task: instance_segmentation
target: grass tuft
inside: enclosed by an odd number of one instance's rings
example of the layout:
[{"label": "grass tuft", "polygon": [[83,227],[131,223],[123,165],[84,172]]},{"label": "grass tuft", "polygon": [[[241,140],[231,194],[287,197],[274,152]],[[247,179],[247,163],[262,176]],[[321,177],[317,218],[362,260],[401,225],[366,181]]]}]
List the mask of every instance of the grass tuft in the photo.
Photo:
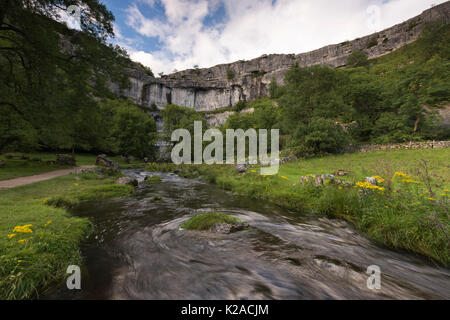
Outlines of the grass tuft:
[{"label": "grass tuft", "polygon": [[189,230],[207,230],[216,224],[221,223],[231,224],[236,223],[243,222],[239,219],[221,212],[205,212],[207,213],[202,213],[192,216],[181,225],[181,228]]}]

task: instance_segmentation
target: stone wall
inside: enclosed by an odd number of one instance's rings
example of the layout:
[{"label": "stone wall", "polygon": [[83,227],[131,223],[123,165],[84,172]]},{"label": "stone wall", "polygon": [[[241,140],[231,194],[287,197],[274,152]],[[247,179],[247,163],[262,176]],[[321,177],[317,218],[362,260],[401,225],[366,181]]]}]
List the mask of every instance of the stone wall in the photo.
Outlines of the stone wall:
[{"label": "stone wall", "polygon": [[365,145],[355,148],[355,151],[365,152],[381,150],[404,149],[422,149],[445,148],[450,148],[450,141],[430,141],[426,142],[414,142],[396,143],[381,145]]},{"label": "stone wall", "polygon": [[[235,105],[239,100],[252,101],[259,97],[268,95],[268,86],[272,78],[276,79],[279,84],[283,82],[285,73],[293,64],[297,63],[303,67],[314,65],[329,65],[333,67],[340,67],[344,66],[349,55],[356,50],[364,50],[370,59],[380,57],[416,40],[422,31],[425,22],[440,20],[450,21],[450,0],[425,11],[420,15],[387,29],[368,36],[339,44],[331,45],[310,52],[299,54],[271,54],[247,61],[239,61],[232,63],[219,65],[209,68],[184,70],[159,78],[154,78],[137,74],[131,74],[132,88],[121,94],[131,98],[137,103],[150,106],[154,103],[159,109],[168,103],[173,103],[183,106],[194,108],[199,111],[210,111]],[[369,44],[374,38],[378,44],[369,47]],[[234,77],[229,77],[231,71]]]}]

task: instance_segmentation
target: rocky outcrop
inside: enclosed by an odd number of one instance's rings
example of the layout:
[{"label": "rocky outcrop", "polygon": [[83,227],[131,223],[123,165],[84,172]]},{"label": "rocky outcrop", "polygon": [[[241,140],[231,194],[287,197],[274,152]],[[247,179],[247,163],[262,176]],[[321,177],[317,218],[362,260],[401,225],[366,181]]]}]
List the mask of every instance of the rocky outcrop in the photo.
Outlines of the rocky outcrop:
[{"label": "rocky outcrop", "polygon": [[213,225],[209,230],[210,232],[217,233],[226,234],[233,233],[239,231],[245,230],[245,229],[249,228],[249,224],[245,222],[239,222],[235,223],[218,223]]},{"label": "rocky outcrop", "polygon": [[118,170],[120,167],[118,163],[108,158],[107,157],[105,154],[100,154],[102,155],[98,155],[96,159],[96,163],[94,164],[101,166],[116,170]]},{"label": "rocky outcrop", "polygon": [[416,40],[420,34],[426,22],[439,20],[450,21],[450,2],[446,2],[425,11],[420,15],[385,30],[358,39],[324,47],[310,52],[299,54],[271,54],[247,61],[244,60],[202,69],[191,69],[178,72],[159,78],[154,78],[135,70],[130,73],[132,88],[121,93],[139,104],[161,108],[170,103],[193,108],[198,111],[210,111],[233,106],[240,100],[251,101],[268,94],[268,86],[272,78],[276,79],[277,83],[283,83],[285,73],[293,64],[297,63],[303,67],[314,65],[329,65],[333,67],[341,67],[345,65],[348,57],[355,50],[364,50],[370,59],[382,56]]},{"label": "rocky outcrop", "polygon": [[136,186],[138,185],[138,181],[134,178],[130,177],[121,177],[117,179],[115,183],[118,184],[127,185]]}]

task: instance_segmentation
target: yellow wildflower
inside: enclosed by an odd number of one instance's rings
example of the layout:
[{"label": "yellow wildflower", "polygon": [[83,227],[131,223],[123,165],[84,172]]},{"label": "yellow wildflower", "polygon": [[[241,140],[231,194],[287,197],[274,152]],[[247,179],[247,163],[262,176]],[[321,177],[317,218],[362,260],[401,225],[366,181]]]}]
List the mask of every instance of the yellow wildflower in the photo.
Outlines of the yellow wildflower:
[{"label": "yellow wildflower", "polygon": [[394,176],[398,176],[406,178],[409,176],[407,174],[401,171],[398,171],[394,173]]},{"label": "yellow wildflower", "polygon": [[29,224],[28,225],[20,226],[16,226],[13,230],[13,232],[22,233],[32,233],[32,230],[29,228],[33,225]]},{"label": "yellow wildflower", "polygon": [[78,183],[74,183],[74,186],[77,187],[80,185]]},{"label": "yellow wildflower", "polygon": [[258,171],[254,170],[251,170],[252,173],[256,173]]},{"label": "yellow wildflower", "polygon": [[24,260],[17,260],[18,263],[20,263]]},{"label": "yellow wildflower", "polygon": [[15,236],[17,235],[14,233],[13,234],[9,234],[8,237],[8,239],[10,239],[14,237]]},{"label": "yellow wildflower", "polygon": [[342,190],[342,187],[340,186],[337,188],[340,190]]},{"label": "yellow wildflower", "polygon": [[50,221],[47,221],[44,225],[44,227],[46,227],[52,223],[52,221],[48,220]]},{"label": "yellow wildflower", "polygon": [[374,176],[372,177],[376,179],[378,183],[381,183],[385,181],[386,180],[379,176]]},{"label": "yellow wildflower", "polygon": [[430,197],[426,199],[433,201],[434,199]]},{"label": "yellow wildflower", "polygon": [[282,179],[288,180],[289,179],[285,176],[281,176]]},{"label": "yellow wildflower", "polygon": [[22,239],[17,241],[19,242],[17,243],[24,243],[28,240],[26,239]]}]

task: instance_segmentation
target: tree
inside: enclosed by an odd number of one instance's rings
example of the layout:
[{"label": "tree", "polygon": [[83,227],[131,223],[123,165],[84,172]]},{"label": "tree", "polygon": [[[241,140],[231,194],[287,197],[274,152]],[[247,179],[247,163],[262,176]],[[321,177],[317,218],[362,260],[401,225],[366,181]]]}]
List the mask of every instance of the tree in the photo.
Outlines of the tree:
[{"label": "tree", "polygon": [[352,67],[360,67],[369,65],[369,61],[367,56],[365,52],[361,50],[354,50],[350,55],[347,60],[347,66]]},{"label": "tree", "polygon": [[149,158],[155,158],[156,150],[157,131],[155,122],[152,117],[147,114],[129,101],[107,99],[101,102],[101,111],[102,109],[101,119],[102,125],[97,127],[99,131],[99,137],[103,131],[103,138],[104,148],[117,154],[130,155],[140,158],[148,157]]},{"label": "tree", "polygon": [[[111,96],[108,86],[108,82],[114,82],[124,89],[129,85],[127,75],[122,71],[130,63],[124,50],[118,47],[106,44],[106,38],[113,36],[112,23],[114,18],[104,5],[95,0],[74,1],[60,0],[24,0],[20,1],[3,0],[0,12],[0,107],[2,111],[9,110],[11,119],[20,118],[29,134],[18,134],[15,138],[36,136],[37,140],[35,145],[49,149],[72,149],[79,145],[85,145],[85,138],[78,132],[80,125],[89,121],[89,115],[84,121],[77,120],[81,114],[87,115],[95,104],[94,97]],[[83,8],[81,16],[81,31],[70,30],[63,24],[56,21],[61,11],[74,4]],[[10,137],[19,131],[6,132]]]}]

